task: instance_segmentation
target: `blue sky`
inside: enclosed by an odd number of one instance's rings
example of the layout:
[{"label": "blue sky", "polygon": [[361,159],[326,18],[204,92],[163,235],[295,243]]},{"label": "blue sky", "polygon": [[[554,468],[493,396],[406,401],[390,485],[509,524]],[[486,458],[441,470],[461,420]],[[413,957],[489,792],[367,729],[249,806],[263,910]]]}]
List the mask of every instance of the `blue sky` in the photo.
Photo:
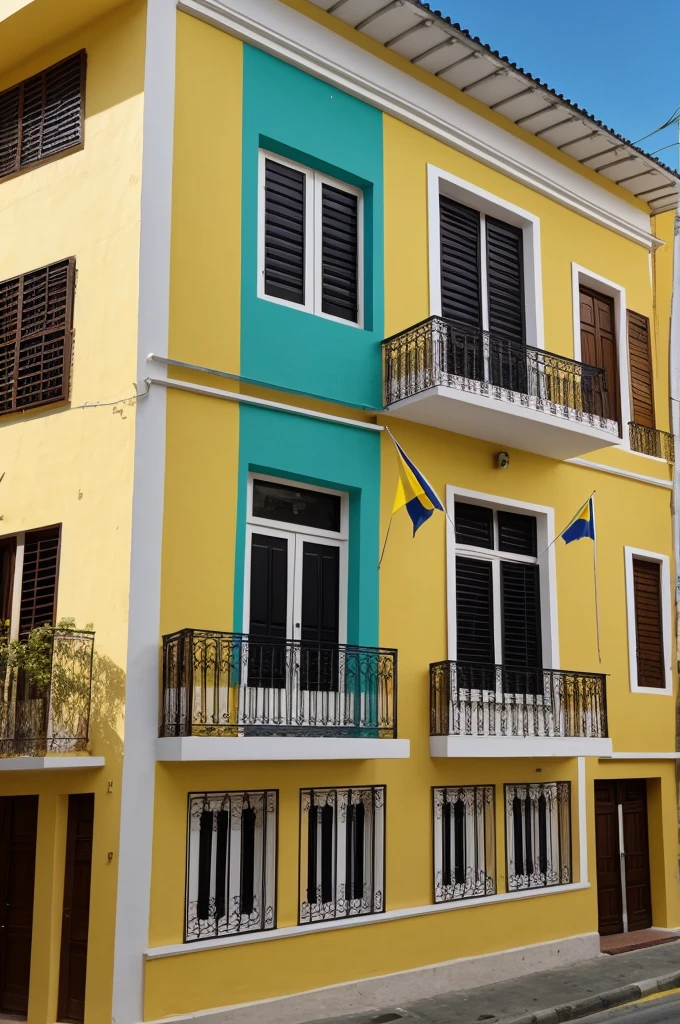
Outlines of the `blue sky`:
[{"label": "blue sky", "polygon": [[[680,0],[648,0],[642,5],[632,0],[572,0],[568,3],[545,0],[430,0],[430,4],[517,64],[587,110],[616,131],[634,142],[668,119],[680,102]],[[677,124],[640,144],[650,151],[677,141]],[[659,152],[658,157],[669,165],[678,168],[678,146]]]}]

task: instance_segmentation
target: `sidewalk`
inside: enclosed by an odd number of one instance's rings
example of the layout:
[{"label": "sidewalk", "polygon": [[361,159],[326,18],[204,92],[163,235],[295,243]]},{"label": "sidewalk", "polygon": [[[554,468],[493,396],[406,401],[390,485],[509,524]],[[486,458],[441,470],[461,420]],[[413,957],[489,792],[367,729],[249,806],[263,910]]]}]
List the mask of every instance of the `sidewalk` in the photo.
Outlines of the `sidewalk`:
[{"label": "sidewalk", "polygon": [[[657,990],[655,981],[676,974],[677,978],[668,981],[666,987],[680,986],[680,940],[667,944],[615,956],[604,955],[585,962],[508,981],[401,1005],[368,1010],[364,1013],[329,1019],[314,1024],[390,1024],[402,1020],[406,1024],[507,1024],[530,1024],[534,1015],[546,1024],[555,1024],[630,1001]],[[568,1009],[575,1003],[588,999],[588,1004]]]}]

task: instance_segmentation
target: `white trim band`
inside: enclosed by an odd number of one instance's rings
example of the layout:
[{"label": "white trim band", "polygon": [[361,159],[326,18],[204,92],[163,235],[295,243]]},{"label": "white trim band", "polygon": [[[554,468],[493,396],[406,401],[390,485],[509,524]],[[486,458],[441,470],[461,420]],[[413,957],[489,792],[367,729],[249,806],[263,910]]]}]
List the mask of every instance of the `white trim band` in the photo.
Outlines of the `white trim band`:
[{"label": "white trim band", "polygon": [[565,460],[567,463],[625,478],[669,490],[673,487],[672,481],[665,481],[639,474],[626,470],[594,463],[579,457],[575,457]]},{"label": "white trim band", "polygon": [[259,932],[248,933],[189,943],[180,943],[147,949],[145,959],[152,960],[251,943],[263,942],[321,932],[357,927],[463,909],[582,890],[590,888],[590,884],[578,882],[560,886],[551,886],[444,903],[397,909],[378,914],[354,917],[305,925],[299,925]]},{"label": "white trim band", "polygon": [[40,770],[55,770],[96,769],[102,768],[105,764],[104,756],[76,755],[65,756],[59,755],[50,755],[42,757],[23,756],[0,758],[0,771],[15,771],[20,772]]},{"label": "white trim band", "polygon": [[664,760],[680,760],[680,751],[676,752],[614,752],[609,755],[599,757],[599,760],[647,760],[651,761]]}]

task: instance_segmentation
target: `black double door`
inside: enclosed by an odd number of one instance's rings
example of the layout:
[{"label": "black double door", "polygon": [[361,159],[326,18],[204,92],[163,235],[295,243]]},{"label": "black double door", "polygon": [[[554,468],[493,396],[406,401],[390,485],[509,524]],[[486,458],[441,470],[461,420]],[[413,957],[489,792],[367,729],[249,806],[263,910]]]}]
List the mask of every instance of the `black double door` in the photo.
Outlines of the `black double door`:
[{"label": "black double door", "polygon": [[28,1008],[32,937],[38,802],[38,796],[0,797],[0,1013],[26,1017]]},{"label": "black double door", "polygon": [[250,564],[249,625],[250,650],[248,678],[249,685],[273,688],[284,687],[297,677],[303,690],[335,690],[338,685],[338,646],[340,639],[340,548],[338,544],[326,544],[300,534],[253,532],[251,539]]}]

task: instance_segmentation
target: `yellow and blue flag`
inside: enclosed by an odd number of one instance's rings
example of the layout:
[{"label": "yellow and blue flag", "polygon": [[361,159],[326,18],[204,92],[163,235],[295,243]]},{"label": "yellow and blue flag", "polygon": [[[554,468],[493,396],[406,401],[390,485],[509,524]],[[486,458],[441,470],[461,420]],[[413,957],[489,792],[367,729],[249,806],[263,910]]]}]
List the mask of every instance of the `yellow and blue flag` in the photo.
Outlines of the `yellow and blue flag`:
[{"label": "yellow and blue flag", "polygon": [[566,544],[579,539],[588,538],[595,541],[595,520],[594,499],[592,495],[588,500],[581,508],[571,522],[562,532],[561,537]]},{"label": "yellow and blue flag", "polygon": [[413,533],[414,537],[419,527],[429,519],[435,510],[444,512],[444,507],[429,483],[406,455],[396,440],[392,437],[397,450],[399,465],[399,478],[392,513],[393,514],[405,506],[413,524]]}]

